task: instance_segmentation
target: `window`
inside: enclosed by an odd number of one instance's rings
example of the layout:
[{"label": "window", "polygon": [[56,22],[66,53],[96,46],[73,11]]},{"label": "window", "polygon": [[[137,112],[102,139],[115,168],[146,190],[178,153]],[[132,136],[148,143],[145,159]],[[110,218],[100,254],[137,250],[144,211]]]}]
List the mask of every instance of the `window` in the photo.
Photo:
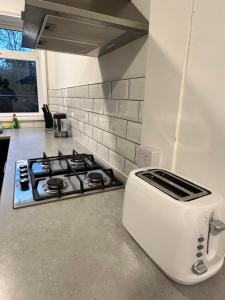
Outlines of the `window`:
[{"label": "window", "polygon": [[39,112],[38,101],[37,87],[36,68],[36,61],[31,61],[21,60],[0,58],[0,113],[25,112]]},{"label": "window", "polygon": [[[0,115],[3,117],[15,112],[22,116],[35,115],[39,115],[41,111],[40,109],[44,96],[46,96],[46,91],[44,91],[45,85],[43,75],[45,75],[45,61],[43,65],[44,56],[42,51],[34,50],[22,47],[22,32],[17,28],[12,28],[8,26],[2,26],[0,17]],[[39,71],[42,67],[42,72]]]},{"label": "window", "polygon": [[23,51],[27,52],[31,52],[33,50],[31,49],[22,47],[22,32],[15,30],[4,28],[0,28],[0,49],[5,50]]}]

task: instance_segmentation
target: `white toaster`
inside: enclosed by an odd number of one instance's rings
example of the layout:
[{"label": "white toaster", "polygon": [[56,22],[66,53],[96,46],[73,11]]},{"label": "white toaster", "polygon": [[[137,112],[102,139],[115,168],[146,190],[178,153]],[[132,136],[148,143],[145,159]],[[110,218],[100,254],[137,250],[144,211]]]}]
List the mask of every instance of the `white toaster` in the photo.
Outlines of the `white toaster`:
[{"label": "white toaster", "polygon": [[169,277],[177,282],[184,284],[194,284],[202,281],[212,276],[220,270],[224,262],[225,246],[225,201],[221,196],[189,181],[165,170],[144,168],[144,169],[135,170],[131,172],[127,181],[125,192],[123,212],[123,224],[128,231],[150,257]]}]

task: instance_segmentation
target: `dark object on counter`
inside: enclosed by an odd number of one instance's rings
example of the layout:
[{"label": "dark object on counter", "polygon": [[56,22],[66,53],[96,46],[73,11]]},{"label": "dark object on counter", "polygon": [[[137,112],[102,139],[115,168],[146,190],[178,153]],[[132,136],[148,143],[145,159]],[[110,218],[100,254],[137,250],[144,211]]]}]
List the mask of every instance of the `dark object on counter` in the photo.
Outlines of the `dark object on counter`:
[{"label": "dark object on counter", "polygon": [[1,195],[1,190],[4,176],[6,163],[7,159],[9,144],[9,138],[4,138],[0,140],[0,193]]},{"label": "dark object on counter", "polygon": [[68,124],[67,115],[64,113],[58,113],[54,114],[54,136],[57,137],[67,138],[69,136],[68,133]]},{"label": "dark object on counter", "polygon": [[45,124],[45,128],[48,130],[52,130],[53,128],[53,120],[52,115],[49,110],[47,103],[46,105],[43,105],[42,110],[44,114]]}]

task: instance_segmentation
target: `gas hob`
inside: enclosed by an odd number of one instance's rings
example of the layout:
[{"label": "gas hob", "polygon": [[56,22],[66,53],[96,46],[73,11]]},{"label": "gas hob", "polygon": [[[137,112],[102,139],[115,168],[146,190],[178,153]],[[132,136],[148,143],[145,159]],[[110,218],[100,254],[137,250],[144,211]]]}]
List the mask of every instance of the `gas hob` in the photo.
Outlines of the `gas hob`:
[{"label": "gas hob", "polygon": [[108,169],[96,162],[93,155],[85,154],[79,154],[74,149],[71,155],[65,155],[59,151],[58,155],[53,157],[48,157],[44,152],[42,158],[38,158],[25,160],[16,161],[15,183],[14,194],[14,202],[13,207],[17,208],[40,204],[72,198],[116,189],[124,187],[124,184],[117,178],[116,178],[112,169]]}]

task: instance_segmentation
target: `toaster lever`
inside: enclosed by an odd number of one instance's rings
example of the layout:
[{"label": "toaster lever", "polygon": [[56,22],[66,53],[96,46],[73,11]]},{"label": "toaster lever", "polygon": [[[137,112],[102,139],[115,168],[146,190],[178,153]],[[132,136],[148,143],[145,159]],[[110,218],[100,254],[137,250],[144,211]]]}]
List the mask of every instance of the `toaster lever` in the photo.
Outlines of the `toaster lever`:
[{"label": "toaster lever", "polygon": [[210,232],[214,235],[216,235],[225,230],[225,223],[221,222],[223,221],[217,220],[212,220],[210,224]]}]

